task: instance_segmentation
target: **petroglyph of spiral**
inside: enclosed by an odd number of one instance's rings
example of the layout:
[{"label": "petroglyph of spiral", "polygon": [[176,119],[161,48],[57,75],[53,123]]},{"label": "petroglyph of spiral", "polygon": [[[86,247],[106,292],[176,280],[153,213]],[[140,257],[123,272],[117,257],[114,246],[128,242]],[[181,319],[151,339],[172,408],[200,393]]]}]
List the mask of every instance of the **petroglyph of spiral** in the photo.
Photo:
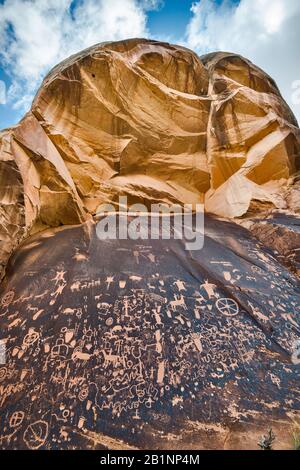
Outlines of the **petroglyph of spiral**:
[{"label": "petroglyph of spiral", "polygon": [[230,317],[236,316],[239,312],[239,307],[236,301],[230,298],[222,298],[217,300],[216,305],[216,306],[219,311],[220,312],[226,316],[232,316]]}]

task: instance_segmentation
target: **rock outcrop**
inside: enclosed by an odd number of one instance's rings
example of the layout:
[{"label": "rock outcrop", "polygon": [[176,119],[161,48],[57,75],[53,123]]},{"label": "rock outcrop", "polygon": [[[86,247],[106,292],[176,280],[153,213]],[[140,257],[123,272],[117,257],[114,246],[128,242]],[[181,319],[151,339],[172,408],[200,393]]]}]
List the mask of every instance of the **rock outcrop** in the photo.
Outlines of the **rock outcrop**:
[{"label": "rock outcrop", "polygon": [[11,252],[24,237],[48,227],[84,222],[94,215],[98,205],[104,202],[115,202],[119,194],[128,195],[130,200],[150,204],[154,202],[205,203],[207,211],[225,217],[237,217],[247,213],[252,200],[257,200],[282,209],[288,207],[283,195],[291,183],[290,177],[299,169],[300,135],[296,120],[281,96],[273,80],[247,60],[237,55],[225,53],[210,54],[201,58],[185,48],[147,40],[135,39],[121,42],[96,45],[66,60],[53,69],[45,79],[28,113],[18,125],[0,133],[1,202],[0,263],[4,267]]},{"label": "rock outcrop", "polygon": [[[273,80],[248,60],[230,53],[217,53],[201,57],[182,47],[147,40],[135,39],[121,42],[100,44],[78,54],[55,67],[46,77],[28,113],[16,126],[0,133],[0,264],[8,269],[0,287],[1,348],[5,344],[5,363],[0,366],[0,447],[4,449],[145,448],[184,449],[257,448],[258,439],[272,427],[277,437],[274,448],[290,448],[293,421],[300,420],[299,382],[300,368],[299,196],[300,132],[296,121]],[[98,240],[96,209],[102,203],[118,204],[118,196],[128,196],[128,203],[206,204],[204,249],[195,252],[185,250],[185,240]]]},{"label": "rock outcrop", "polygon": [[299,420],[300,336],[300,283],[277,258],[245,229],[237,225],[207,216],[205,244],[203,251],[186,252],[183,240],[116,240],[98,241],[94,221],[77,226],[47,230],[32,237],[21,246],[11,258],[0,294],[1,302],[0,314],[2,339],[6,342],[7,354],[6,364],[0,367],[0,396],[1,418],[0,447],[4,449],[38,449],[108,448],[173,449],[256,448],[260,436],[272,428],[277,437],[275,448],[291,449],[293,418]]}]

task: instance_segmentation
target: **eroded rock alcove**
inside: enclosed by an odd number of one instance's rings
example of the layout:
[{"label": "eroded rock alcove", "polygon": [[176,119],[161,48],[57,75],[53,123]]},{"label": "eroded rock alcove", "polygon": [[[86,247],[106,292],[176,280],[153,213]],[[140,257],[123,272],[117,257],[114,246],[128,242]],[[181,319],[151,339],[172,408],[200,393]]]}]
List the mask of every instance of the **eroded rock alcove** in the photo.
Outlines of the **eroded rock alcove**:
[{"label": "eroded rock alcove", "polygon": [[[201,58],[191,51],[180,47],[153,41],[135,39],[129,41],[96,45],[66,60],[53,69],[45,79],[28,113],[17,126],[2,132],[0,136],[2,239],[1,260],[3,266],[12,250],[27,235],[48,227],[80,223],[94,215],[98,205],[104,202],[116,202],[119,195],[128,195],[130,200],[150,204],[154,202],[205,203],[206,211],[225,217],[237,217],[246,214],[253,200],[284,209],[289,207],[284,194],[289,186],[289,180],[299,168],[299,129],[296,121],[273,80],[249,61],[234,54],[224,53],[210,54]],[[290,198],[292,205],[298,204]]]}]

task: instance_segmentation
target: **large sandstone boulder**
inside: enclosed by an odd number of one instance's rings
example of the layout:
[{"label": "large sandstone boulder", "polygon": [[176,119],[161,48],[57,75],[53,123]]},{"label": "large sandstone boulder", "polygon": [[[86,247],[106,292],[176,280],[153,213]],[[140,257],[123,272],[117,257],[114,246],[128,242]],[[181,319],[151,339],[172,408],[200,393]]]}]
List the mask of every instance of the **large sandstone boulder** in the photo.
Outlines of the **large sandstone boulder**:
[{"label": "large sandstone boulder", "polygon": [[207,156],[211,178],[211,187],[206,196],[206,210],[222,216],[235,217],[245,215],[252,200],[270,202],[277,208],[287,208],[286,202],[280,194],[280,187],[285,186],[289,177],[300,169],[300,136],[297,121],[282,98],[274,81],[249,61],[237,55],[225,53],[217,53],[201,57],[208,71],[210,79],[210,93],[213,97],[207,134],[208,143]]},{"label": "large sandstone boulder", "polygon": [[[0,287],[1,348],[5,344],[5,363],[0,366],[0,447],[4,449],[145,448],[184,449],[257,448],[258,439],[272,427],[276,435],[275,448],[291,448],[293,423],[299,421],[300,336],[299,179],[300,132],[296,121],[273,80],[247,60],[234,54],[216,53],[201,58],[185,48],[147,40],[135,39],[121,42],[100,44],[78,54],[55,67],[46,77],[29,111],[19,124],[0,133],[0,264],[8,269]],[[103,203],[118,204],[118,196],[128,196],[128,202],[205,205],[205,242],[202,251],[186,251],[185,240],[99,240],[96,233],[96,208]]]},{"label": "large sandstone boulder", "polygon": [[253,200],[259,200],[280,208],[288,207],[283,196],[290,177],[299,167],[300,135],[296,120],[281,96],[273,80],[247,60],[237,55],[222,53],[213,54],[200,58],[194,53],[182,47],[146,40],[135,39],[121,42],[99,44],[67,59],[52,70],[45,79],[28,113],[18,125],[0,133],[0,163],[1,239],[0,262],[4,267],[12,250],[27,235],[48,227],[80,223],[94,215],[98,205],[103,202],[115,202],[119,194],[130,196],[131,201],[153,202],[206,203],[206,211],[225,217],[236,217],[245,214]]}]

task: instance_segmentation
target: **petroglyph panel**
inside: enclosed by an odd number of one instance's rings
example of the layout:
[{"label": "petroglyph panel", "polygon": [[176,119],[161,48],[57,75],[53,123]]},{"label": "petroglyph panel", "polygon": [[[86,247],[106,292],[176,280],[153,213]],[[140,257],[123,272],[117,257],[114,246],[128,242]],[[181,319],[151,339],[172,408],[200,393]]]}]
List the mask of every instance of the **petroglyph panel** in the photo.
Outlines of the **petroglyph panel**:
[{"label": "petroglyph panel", "polygon": [[272,253],[265,249],[242,228],[207,217],[205,247],[201,252],[184,252],[184,241],[116,241],[98,242],[93,225],[50,231],[32,238],[21,247],[11,260],[1,294],[1,337],[6,343],[6,364],[0,366],[1,448],[38,449],[96,447],[95,439],[86,436],[103,434],[138,447],[165,446],[162,435],[167,432],[176,432],[189,421],[221,422],[239,419],[253,421],[256,415],[283,417],[288,411],[299,410],[299,364],[298,357],[300,296],[299,281],[280,265]]}]

